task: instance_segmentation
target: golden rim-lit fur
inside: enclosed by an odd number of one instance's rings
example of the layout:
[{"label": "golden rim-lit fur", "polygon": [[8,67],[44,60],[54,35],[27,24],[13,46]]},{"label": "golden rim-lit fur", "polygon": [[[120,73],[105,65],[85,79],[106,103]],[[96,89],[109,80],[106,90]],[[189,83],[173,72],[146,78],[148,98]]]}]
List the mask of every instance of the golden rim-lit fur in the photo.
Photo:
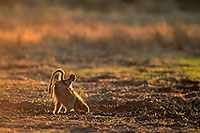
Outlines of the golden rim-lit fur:
[{"label": "golden rim-lit fur", "polygon": [[53,81],[57,73],[61,73],[61,76],[60,74],[58,79],[60,80],[64,80],[64,78],[65,72],[60,68],[56,70],[55,70],[51,76],[50,83],[48,87],[48,91],[51,97],[52,97],[52,93],[53,93],[51,89],[52,89],[52,87]]},{"label": "golden rim-lit fur", "polygon": [[[56,102],[55,106],[54,113],[59,113],[63,105],[65,109],[68,108],[67,110],[72,109],[72,108],[76,110],[83,111],[86,113],[87,113],[91,110],[89,110],[89,106],[85,103],[83,99],[72,87],[72,83],[76,80],[76,76],[73,74],[71,74],[65,81],[64,77],[65,73],[62,69],[58,69],[54,71],[51,77],[49,86],[48,87],[48,92],[51,96],[51,98],[54,96],[56,98]],[[58,79],[58,81],[54,82],[54,79],[57,73],[60,73]],[[53,93],[55,94],[53,95],[52,93]],[[53,91],[52,90],[53,88]],[[63,102],[65,103],[62,103]]]}]

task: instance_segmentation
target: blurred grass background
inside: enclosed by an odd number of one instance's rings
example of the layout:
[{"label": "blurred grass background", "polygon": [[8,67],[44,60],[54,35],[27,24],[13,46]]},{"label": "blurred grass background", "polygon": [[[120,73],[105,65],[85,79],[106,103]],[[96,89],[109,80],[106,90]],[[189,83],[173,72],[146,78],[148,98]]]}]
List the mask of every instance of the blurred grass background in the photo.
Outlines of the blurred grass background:
[{"label": "blurred grass background", "polygon": [[0,57],[1,62],[11,63],[15,61],[23,60],[40,61],[53,61],[65,64],[68,62],[85,62],[98,60],[108,62],[110,58],[114,59],[144,56],[173,57],[181,56],[192,57],[200,57],[200,7],[199,9],[200,2],[197,0],[147,0],[87,0],[78,0],[74,1],[70,0],[42,0],[31,0],[27,1],[23,0],[8,0],[6,1],[0,1]]}]

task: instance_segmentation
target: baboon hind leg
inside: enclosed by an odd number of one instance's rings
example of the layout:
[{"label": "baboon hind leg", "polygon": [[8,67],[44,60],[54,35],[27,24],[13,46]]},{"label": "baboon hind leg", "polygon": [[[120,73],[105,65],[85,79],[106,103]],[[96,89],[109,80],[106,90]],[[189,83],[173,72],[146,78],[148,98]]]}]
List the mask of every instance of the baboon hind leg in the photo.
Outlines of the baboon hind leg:
[{"label": "baboon hind leg", "polygon": [[60,102],[56,102],[55,105],[54,109],[53,114],[56,114],[60,112],[62,108],[62,104]]}]

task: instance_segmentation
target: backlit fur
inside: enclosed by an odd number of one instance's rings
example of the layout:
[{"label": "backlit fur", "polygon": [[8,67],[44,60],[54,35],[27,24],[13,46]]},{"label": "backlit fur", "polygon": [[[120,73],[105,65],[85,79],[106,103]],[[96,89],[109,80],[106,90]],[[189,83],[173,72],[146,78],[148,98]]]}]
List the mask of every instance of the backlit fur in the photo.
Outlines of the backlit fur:
[{"label": "backlit fur", "polygon": [[[82,111],[86,113],[89,112],[89,108],[87,104],[86,104],[82,98],[72,87],[72,83],[76,80],[76,76],[73,74],[71,74],[65,81],[64,76],[65,74],[63,70],[61,69],[56,69],[58,70],[54,71],[51,77],[50,82],[48,89],[48,91],[51,96],[52,97],[50,98],[55,97],[56,103],[55,102],[54,114],[59,113],[62,108],[63,107],[64,107],[66,111],[70,111],[72,109]],[[55,76],[58,73],[62,73],[59,75],[59,79],[58,81],[54,81]]]}]

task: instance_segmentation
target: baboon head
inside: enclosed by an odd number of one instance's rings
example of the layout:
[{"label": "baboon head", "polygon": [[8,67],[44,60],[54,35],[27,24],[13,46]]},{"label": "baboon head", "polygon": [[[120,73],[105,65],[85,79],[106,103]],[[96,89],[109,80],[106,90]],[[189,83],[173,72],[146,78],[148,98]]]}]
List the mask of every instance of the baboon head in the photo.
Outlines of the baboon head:
[{"label": "baboon head", "polygon": [[70,80],[71,78],[74,83],[76,79],[76,76],[74,74],[70,74],[69,78]]}]

